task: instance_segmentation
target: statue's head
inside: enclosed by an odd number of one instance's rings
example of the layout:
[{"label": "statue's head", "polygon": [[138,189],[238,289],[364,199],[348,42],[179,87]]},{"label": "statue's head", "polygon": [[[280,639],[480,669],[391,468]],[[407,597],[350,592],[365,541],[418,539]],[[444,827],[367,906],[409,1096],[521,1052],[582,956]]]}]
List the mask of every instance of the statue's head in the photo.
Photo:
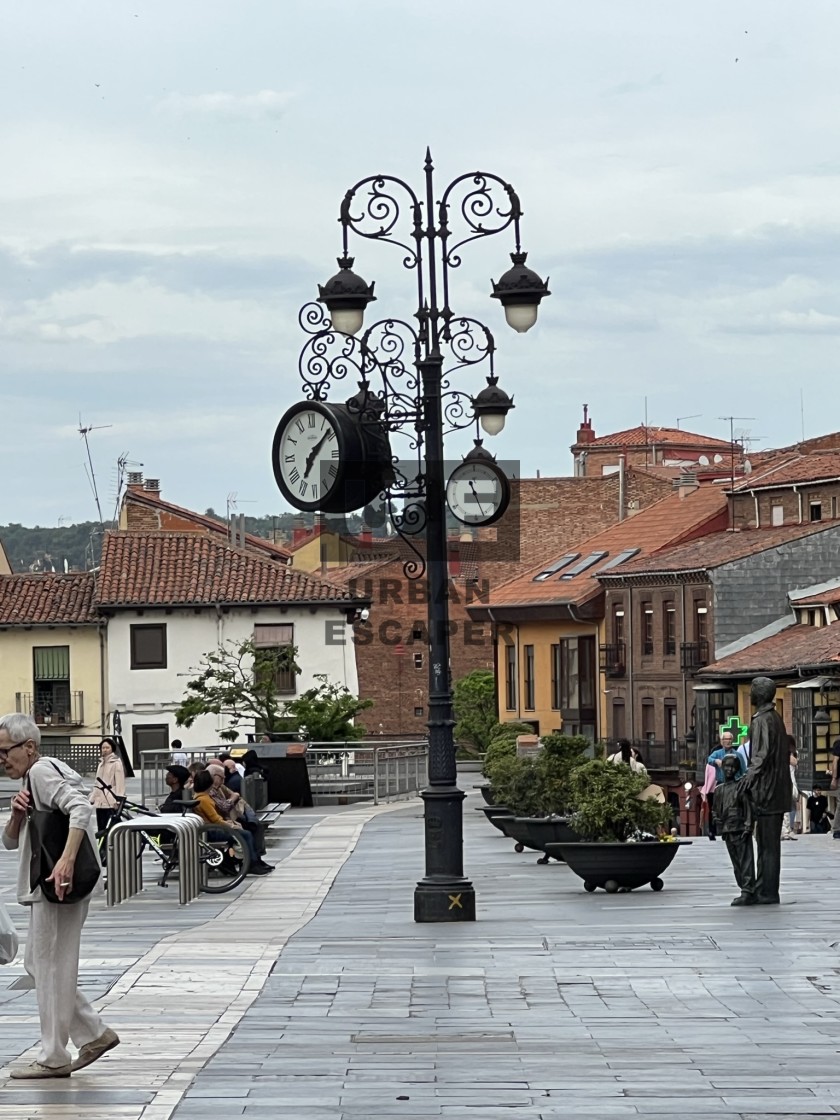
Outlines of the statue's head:
[{"label": "statue's head", "polygon": [[776,687],[774,681],[768,677],[760,676],[753,679],[751,686],[751,702],[756,707],[772,702],[775,695]]},{"label": "statue's head", "polygon": [[740,769],[740,761],[735,753],[725,755],[721,762],[721,768],[726,781],[731,781],[736,778]]}]

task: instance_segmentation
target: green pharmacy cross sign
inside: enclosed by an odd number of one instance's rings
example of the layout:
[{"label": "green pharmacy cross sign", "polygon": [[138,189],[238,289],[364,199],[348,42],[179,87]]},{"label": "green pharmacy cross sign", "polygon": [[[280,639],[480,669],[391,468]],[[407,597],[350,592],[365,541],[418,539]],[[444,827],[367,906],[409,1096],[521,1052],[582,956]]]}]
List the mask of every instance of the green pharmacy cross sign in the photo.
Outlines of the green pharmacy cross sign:
[{"label": "green pharmacy cross sign", "polygon": [[719,729],[721,737],[726,731],[732,735],[736,746],[740,746],[747,738],[749,734],[749,726],[741,723],[738,715],[732,715],[726,723],[722,724]]}]

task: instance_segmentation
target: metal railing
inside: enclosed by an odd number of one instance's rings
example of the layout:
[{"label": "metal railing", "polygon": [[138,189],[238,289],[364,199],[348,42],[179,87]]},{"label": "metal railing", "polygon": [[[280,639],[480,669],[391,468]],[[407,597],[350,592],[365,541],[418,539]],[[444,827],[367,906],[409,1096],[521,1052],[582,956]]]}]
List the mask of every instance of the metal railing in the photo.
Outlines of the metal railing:
[{"label": "metal railing", "polygon": [[163,830],[176,833],[178,848],[179,901],[182,906],[198,897],[201,889],[199,858],[199,835],[204,823],[202,818],[195,814],[187,813],[182,816],[170,815],[164,819],[156,816],[138,816],[130,820],[115,822],[107,833],[107,906],[112,907],[139,893],[143,888],[142,865],[143,832],[158,835]]},{"label": "metal railing", "polygon": [[165,779],[167,768],[177,761],[187,766],[196,761],[204,762],[229,749],[225,744],[216,744],[211,746],[188,749],[182,748],[175,752],[168,750],[145,750],[140,753],[141,802],[145,803],[165,799],[169,792]]},{"label": "metal railing", "polygon": [[690,643],[682,643],[680,647],[681,657],[681,671],[685,673],[691,673],[696,671],[709,663],[709,641],[698,641]]},{"label": "metal railing", "polygon": [[54,742],[50,736],[45,734],[41,741],[41,754],[48,757],[53,757],[65,762],[83,776],[89,776],[95,773],[101,759],[100,748],[101,736],[74,737],[71,743]]},{"label": "metal railing", "polygon": [[624,641],[601,646],[600,653],[600,669],[609,678],[620,678],[626,676],[626,649]]},{"label": "metal railing", "polygon": [[371,800],[376,804],[417,795],[427,784],[428,745],[425,740],[410,742],[361,741],[341,743],[313,743],[308,746],[306,757],[314,804],[345,804]]},{"label": "metal railing", "polygon": [[16,712],[29,715],[39,727],[64,727],[84,725],[84,691],[68,691],[62,693],[56,692],[52,700],[44,700],[31,693],[16,693]]}]

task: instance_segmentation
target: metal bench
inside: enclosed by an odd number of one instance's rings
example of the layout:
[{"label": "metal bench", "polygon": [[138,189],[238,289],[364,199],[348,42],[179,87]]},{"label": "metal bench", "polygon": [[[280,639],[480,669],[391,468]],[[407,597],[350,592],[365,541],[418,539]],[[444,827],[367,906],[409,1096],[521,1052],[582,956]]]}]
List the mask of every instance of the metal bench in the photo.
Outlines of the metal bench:
[{"label": "metal bench", "polygon": [[277,819],[291,807],[291,803],[272,803],[267,805],[257,813],[258,820],[269,828],[275,823]]},{"label": "metal bench", "polygon": [[142,833],[156,835],[165,830],[177,834],[179,873],[179,901],[182,906],[197,898],[200,892],[199,833],[205,821],[194,813],[187,813],[182,816],[172,814],[164,816],[138,816],[131,819],[114,823],[109,830],[107,840],[107,906],[115,906],[142,891]]}]

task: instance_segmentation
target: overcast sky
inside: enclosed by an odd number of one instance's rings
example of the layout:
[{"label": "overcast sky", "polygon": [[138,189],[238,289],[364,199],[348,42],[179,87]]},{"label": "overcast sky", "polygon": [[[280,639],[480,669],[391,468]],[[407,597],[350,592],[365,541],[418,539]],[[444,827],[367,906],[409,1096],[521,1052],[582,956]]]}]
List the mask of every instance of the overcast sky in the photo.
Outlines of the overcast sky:
[{"label": "overcast sky", "polygon": [[[499,377],[518,405],[492,448],[503,458],[521,458],[523,474],[571,473],[570,445],[586,400],[598,434],[640,423],[647,403],[649,423],[682,426],[727,438],[729,413],[765,447],[789,443],[801,435],[800,389],[807,435],[840,428],[835,411],[840,323],[840,83],[840,9],[835,0],[529,0],[518,5],[492,0],[157,0],[44,0],[3,6],[1,30],[0,331],[3,412],[1,521],[48,524],[94,516],[77,424],[112,425],[90,436],[105,511],[113,509],[115,460],[125,451],[179,505],[224,510],[228,493],[237,492],[244,514],[281,511],[268,460],[273,429],[285,408],[299,398],[297,311],[335,270],[338,205],[347,186],[370,172],[387,171],[419,183],[425,147],[431,145],[442,185],[464,171],[486,168],[513,182],[522,198],[529,263],[552,282],[536,328],[524,336],[508,331],[488,286],[509,264],[506,233],[466,251],[456,288],[457,310],[484,318],[497,335]],[[411,280],[388,245],[356,244],[356,271],[377,283],[377,313],[410,314]]]}]

